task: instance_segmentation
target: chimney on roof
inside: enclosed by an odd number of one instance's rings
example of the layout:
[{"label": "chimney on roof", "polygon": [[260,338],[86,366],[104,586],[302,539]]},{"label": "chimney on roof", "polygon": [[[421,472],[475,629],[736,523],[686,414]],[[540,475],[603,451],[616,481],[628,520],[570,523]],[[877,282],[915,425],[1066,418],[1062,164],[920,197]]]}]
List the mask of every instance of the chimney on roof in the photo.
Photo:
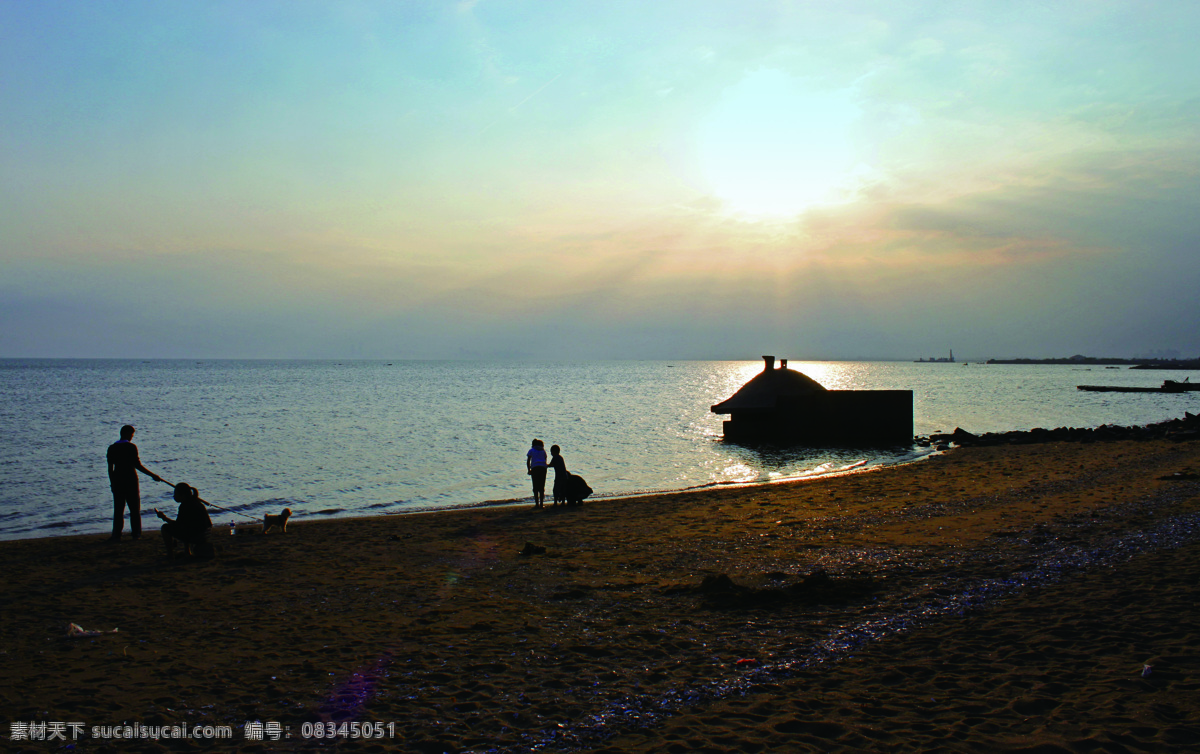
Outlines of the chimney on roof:
[{"label": "chimney on roof", "polygon": [[771,355],[762,356],[765,362],[764,371],[770,371],[774,369],[775,356]]},{"label": "chimney on roof", "polygon": [[785,358],[780,360],[780,369],[782,370],[786,370],[787,368],[788,359]]}]

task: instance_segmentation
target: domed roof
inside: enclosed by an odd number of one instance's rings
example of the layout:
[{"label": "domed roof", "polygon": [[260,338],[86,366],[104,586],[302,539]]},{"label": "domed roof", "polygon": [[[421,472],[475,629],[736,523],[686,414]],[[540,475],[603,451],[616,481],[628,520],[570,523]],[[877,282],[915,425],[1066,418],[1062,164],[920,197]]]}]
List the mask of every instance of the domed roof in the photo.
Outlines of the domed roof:
[{"label": "domed roof", "polygon": [[781,397],[801,397],[826,392],[827,389],[805,374],[786,368],[786,359],[778,370],[774,368],[774,357],[764,356],[767,368],[748,382],[732,396],[724,401],[711,407],[712,413],[725,414],[738,410],[771,409],[776,408]]}]

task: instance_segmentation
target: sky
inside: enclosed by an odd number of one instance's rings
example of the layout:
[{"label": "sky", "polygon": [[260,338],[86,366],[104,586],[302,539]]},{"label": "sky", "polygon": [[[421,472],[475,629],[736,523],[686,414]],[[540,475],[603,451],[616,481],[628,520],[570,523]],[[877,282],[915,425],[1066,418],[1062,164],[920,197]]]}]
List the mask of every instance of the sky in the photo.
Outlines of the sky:
[{"label": "sky", "polygon": [[443,359],[755,359],[766,352],[796,360],[1014,357],[1200,355],[1200,210],[1200,4],[1173,1],[947,2],[638,0],[421,2],[0,0],[0,357]]}]

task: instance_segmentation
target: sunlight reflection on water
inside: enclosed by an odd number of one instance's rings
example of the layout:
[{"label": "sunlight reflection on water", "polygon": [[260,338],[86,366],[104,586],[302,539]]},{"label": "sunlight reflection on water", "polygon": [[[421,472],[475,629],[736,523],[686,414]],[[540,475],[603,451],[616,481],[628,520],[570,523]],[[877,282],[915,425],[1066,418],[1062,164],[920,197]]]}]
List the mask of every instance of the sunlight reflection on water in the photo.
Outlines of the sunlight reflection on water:
[{"label": "sunlight reflection on water", "polygon": [[[288,503],[298,518],[340,508],[338,515],[379,514],[528,498],[524,457],[533,436],[561,446],[569,469],[586,477],[598,497],[808,475],[828,463],[827,470],[910,458],[912,449],[749,448],[722,441],[722,419],[708,410],[762,370],[762,360],[730,362],[390,362],[0,360],[0,425],[23,428],[0,436],[0,538],[106,530],[112,512],[103,453],[122,423],[134,423],[143,463],[168,479],[195,484],[207,499],[251,517]],[[913,389],[918,435],[963,428],[976,432],[1042,427],[1148,423],[1196,411],[1197,395],[1081,393],[1073,385],[1083,382],[1150,384],[1185,376],[1174,372],[1080,371],[1071,367],[793,361],[789,364],[831,389]],[[168,487],[142,479],[143,510],[170,504]]]}]

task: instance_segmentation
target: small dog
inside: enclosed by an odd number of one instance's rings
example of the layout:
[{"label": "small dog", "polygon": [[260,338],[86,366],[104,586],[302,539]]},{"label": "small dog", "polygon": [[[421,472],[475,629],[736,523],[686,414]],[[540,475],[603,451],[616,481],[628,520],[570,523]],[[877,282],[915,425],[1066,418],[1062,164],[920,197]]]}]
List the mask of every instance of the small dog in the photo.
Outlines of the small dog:
[{"label": "small dog", "polygon": [[270,531],[273,527],[278,526],[282,533],[286,533],[287,526],[287,522],[292,514],[291,508],[284,508],[281,514],[276,515],[268,514],[264,515],[263,522],[263,533]]}]

